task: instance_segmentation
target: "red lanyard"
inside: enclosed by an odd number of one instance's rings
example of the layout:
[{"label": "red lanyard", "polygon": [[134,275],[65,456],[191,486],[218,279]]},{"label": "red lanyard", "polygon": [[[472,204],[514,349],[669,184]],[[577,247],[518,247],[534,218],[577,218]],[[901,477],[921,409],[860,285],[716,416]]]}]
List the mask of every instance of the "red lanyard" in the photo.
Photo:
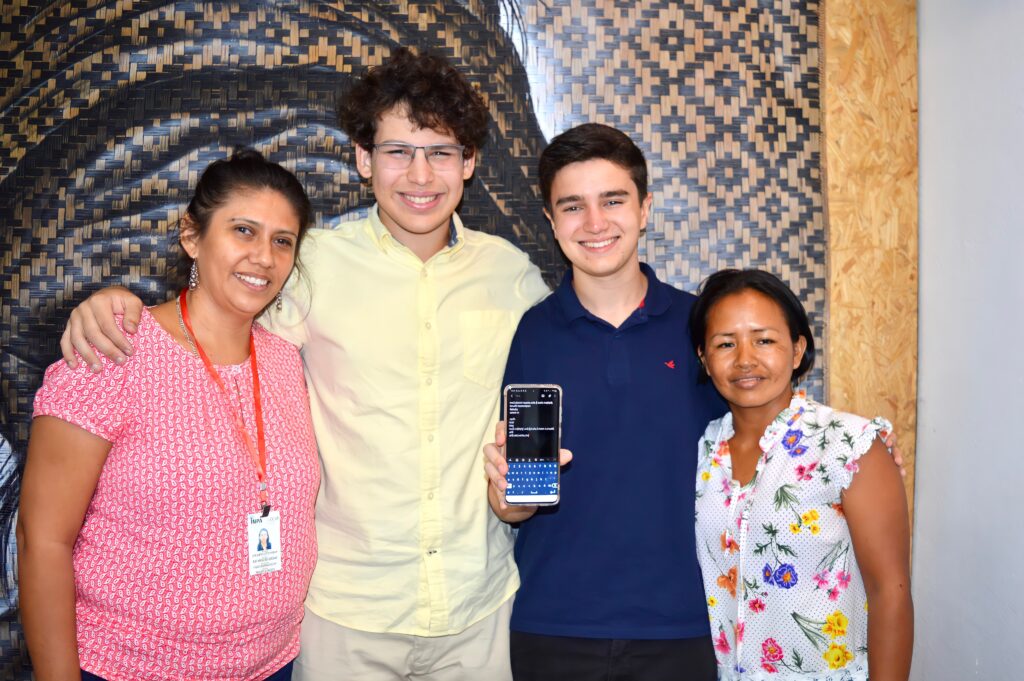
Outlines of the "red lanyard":
[{"label": "red lanyard", "polygon": [[226,386],[203,349],[190,323],[185,290],[182,289],[179,299],[183,322],[208,373],[222,393],[237,430],[257,470],[258,478],[258,498],[265,516],[269,510],[266,476],[266,448],[259,378],[254,339],[254,334],[250,331],[250,362],[253,378],[254,410],[257,432],[257,446],[254,446],[239,412],[231,406]]}]

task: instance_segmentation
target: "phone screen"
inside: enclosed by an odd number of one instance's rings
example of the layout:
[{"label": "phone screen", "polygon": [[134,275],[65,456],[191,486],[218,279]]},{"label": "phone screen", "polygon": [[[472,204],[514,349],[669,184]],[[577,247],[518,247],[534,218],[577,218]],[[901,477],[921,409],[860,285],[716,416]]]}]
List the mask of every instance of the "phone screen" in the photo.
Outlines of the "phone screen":
[{"label": "phone screen", "polygon": [[505,390],[506,444],[506,458],[509,469],[507,477],[506,502],[510,504],[529,504],[546,505],[557,504],[559,499],[559,467],[558,458],[560,435],[561,405],[561,388],[554,385],[508,385]]}]

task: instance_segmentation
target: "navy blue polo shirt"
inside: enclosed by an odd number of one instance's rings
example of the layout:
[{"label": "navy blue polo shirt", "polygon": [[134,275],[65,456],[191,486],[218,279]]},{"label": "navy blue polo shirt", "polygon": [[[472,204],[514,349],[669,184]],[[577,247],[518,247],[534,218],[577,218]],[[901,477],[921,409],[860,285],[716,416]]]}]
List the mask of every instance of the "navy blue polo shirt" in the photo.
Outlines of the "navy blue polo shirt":
[{"label": "navy blue polo shirt", "polygon": [[572,274],[568,272],[557,291],[523,315],[512,344],[503,383],[553,383],[563,386],[563,447],[573,450],[574,460],[562,472],[560,505],[541,509],[520,527],[514,551],[522,583],[514,602],[511,630],[535,634],[591,638],[640,639],[691,638],[710,634],[708,615],[695,548],[694,499],[698,439],[710,420],[724,414],[725,406],[709,383],[699,386],[697,361],[688,336],[688,316],[695,297],[659,281],[649,267],[641,265],[649,284],[645,302],[618,329],[586,311],[572,288]]}]

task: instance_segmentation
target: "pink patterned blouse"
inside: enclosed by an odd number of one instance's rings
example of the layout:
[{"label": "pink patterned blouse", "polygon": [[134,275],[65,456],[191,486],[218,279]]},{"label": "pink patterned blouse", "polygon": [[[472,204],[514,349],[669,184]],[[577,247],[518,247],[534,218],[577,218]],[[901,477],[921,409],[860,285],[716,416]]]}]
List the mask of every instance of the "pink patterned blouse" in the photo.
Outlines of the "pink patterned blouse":
[{"label": "pink patterned blouse", "polygon": [[[78,646],[82,669],[112,681],[138,679],[248,680],[265,678],[293,659],[298,651],[303,601],[317,556],[313,511],[320,475],[304,377],[297,348],[255,324],[254,329],[266,433],[268,490],[272,507],[281,513],[282,570],[250,577],[246,529],[247,514],[257,511],[257,471],[235,429],[224,399],[199,359],[177,344],[146,309],[134,339],[135,353],[122,367],[105,361],[103,373],[93,374],[83,366],[71,371],[61,360],[49,367],[35,401],[35,416],[56,416],[113,443],[74,549]],[[239,365],[217,367],[255,442],[252,372],[248,361]]]}]

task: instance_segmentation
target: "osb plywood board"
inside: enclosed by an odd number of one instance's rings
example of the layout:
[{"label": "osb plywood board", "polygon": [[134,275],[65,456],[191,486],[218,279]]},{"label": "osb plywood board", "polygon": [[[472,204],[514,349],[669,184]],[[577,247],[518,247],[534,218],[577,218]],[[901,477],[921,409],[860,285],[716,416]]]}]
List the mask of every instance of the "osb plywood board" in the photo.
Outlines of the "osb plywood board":
[{"label": "osb plywood board", "polygon": [[828,223],[828,359],[829,373],[828,402],[835,407],[868,416],[882,414],[893,421],[905,458],[907,492],[912,511],[915,455],[918,288],[917,55],[916,8],[915,0],[829,0],[825,9],[824,125]]}]

